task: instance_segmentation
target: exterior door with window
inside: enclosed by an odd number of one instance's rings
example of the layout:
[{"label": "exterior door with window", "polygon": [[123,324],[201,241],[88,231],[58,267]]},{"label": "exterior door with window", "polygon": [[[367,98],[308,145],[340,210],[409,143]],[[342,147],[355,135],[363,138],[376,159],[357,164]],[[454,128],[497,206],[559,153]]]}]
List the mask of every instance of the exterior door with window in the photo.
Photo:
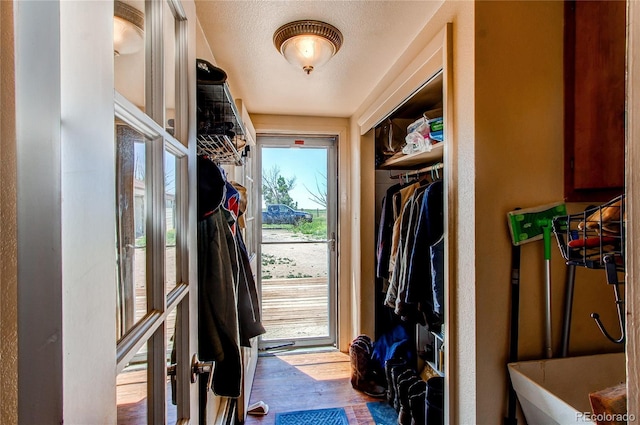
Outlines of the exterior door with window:
[{"label": "exterior door with window", "polygon": [[262,305],[262,321],[267,333],[261,336],[261,347],[265,349],[306,346],[324,346],[336,344],[337,303],[336,254],[336,233],[337,219],[335,197],[337,175],[335,137],[301,136],[266,136],[258,136],[259,170],[262,205],[260,217],[259,248],[259,283]]}]

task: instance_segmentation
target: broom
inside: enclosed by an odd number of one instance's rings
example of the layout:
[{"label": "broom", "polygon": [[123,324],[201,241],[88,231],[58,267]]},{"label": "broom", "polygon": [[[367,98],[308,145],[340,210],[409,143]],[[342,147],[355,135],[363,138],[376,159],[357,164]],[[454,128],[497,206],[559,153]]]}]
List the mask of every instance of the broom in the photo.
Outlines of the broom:
[{"label": "broom", "polygon": [[508,213],[508,217],[509,227],[513,245],[517,246],[542,239],[544,243],[545,285],[545,349],[546,357],[550,359],[553,355],[552,344],[551,295],[551,270],[550,266],[551,254],[551,234],[553,218],[559,216],[566,215],[566,205],[563,203],[555,203],[536,207],[516,210]]}]

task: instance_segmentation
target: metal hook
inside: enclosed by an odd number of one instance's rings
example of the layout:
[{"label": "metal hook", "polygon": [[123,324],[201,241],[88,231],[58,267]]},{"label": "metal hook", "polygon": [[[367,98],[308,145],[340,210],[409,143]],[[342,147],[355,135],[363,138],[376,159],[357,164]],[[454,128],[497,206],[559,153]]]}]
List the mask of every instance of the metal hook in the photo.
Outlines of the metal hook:
[{"label": "metal hook", "polygon": [[616,265],[614,255],[606,255],[602,258],[605,264],[605,269],[607,277],[607,283],[613,285],[616,307],[621,334],[620,338],[614,338],[605,328],[598,313],[592,313],[590,316],[595,320],[596,324],[605,337],[615,344],[623,343],[625,339],[625,330],[624,299],[620,296],[619,283],[617,278]]}]

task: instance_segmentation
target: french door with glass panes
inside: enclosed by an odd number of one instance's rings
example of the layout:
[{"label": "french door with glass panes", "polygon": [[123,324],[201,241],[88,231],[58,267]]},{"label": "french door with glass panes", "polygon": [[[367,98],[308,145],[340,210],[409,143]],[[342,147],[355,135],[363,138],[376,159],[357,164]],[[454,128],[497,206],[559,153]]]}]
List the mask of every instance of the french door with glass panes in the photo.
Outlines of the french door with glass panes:
[{"label": "french door with glass panes", "polygon": [[115,75],[116,225],[115,245],[117,254],[117,379],[117,410],[118,424],[174,424],[198,417],[196,388],[191,381],[192,361],[196,361],[192,329],[197,325],[194,313],[194,284],[189,245],[194,240],[187,235],[196,231],[189,226],[189,185],[189,166],[194,149],[188,147],[189,60],[187,37],[189,21],[179,0],[148,0],[144,2],[115,2],[115,37],[118,38],[121,19],[140,24],[143,31],[134,30],[140,37],[139,50],[124,48],[114,56]]}]

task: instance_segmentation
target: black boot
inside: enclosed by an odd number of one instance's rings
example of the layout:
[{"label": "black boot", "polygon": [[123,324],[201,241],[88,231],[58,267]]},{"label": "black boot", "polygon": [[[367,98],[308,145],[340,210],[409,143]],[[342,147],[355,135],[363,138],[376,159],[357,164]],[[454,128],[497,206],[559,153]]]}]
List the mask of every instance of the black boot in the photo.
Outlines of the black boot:
[{"label": "black boot", "polygon": [[393,406],[395,410],[399,413],[401,408],[400,399],[399,386],[400,382],[409,378],[415,376],[415,372],[410,369],[399,370],[401,369],[397,368],[392,370],[392,377],[394,389],[394,393]]},{"label": "black boot", "polygon": [[404,371],[407,367],[407,363],[405,359],[395,359],[391,358],[385,362],[385,373],[387,384],[386,398],[388,403],[393,407],[395,396],[395,388],[393,383],[392,372],[393,368],[402,368]]},{"label": "black boot", "polygon": [[398,383],[397,388],[400,407],[398,418],[398,425],[411,425],[411,418],[412,418],[409,401],[409,388],[416,383],[421,380],[415,373],[408,376],[403,375],[403,376]]},{"label": "black boot", "polygon": [[433,377],[427,381],[427,386],[425,400],[425,411],[426,423],[430,425],[444,425],[444,414],[443,416],[444,402],[443,392],[444,386],[444,378],[440,377]]},{"label": "black boot", "polygon": [[421,379],[409,387],[409,402],[412,418],[411,425],[425,425],[425,406],[426,386],[427,386],[426,382]]}]

